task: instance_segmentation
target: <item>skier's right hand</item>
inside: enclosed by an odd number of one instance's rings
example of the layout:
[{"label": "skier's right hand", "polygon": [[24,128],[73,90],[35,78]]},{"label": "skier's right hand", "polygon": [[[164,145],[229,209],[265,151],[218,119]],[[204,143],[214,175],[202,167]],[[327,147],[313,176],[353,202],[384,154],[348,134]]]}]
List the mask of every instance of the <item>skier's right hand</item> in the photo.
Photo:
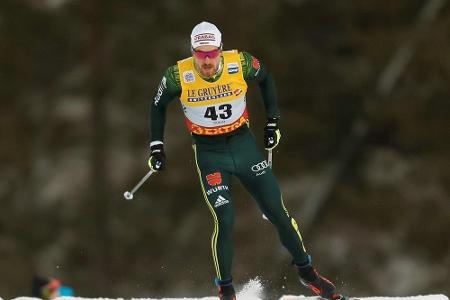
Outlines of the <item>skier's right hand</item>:
[{"label": "skier's right hand", "polygon": [[164,149],[163,142],[159,141],[155,141],[150,144],[150,157],[148,161],[149,166],[152,171],[157,172],[165,169],[165,154]]}]

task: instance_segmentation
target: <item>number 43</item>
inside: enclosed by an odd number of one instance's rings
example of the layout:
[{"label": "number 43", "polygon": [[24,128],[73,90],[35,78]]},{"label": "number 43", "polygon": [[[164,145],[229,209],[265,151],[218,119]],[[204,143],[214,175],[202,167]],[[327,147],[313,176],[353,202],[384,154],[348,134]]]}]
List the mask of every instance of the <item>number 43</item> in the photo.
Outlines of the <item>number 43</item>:
[{"label": "number 43", "polygon": [[204,115],[205,118],[209,118],[214,121],[218,119],[219,118],[223,119],[227,119],[231,117],[232,113],[231,108],[233,107],[229,104],[223,104],[217,107],[219,112],[218,114],[215,106],[211,106],[206,108],[206,111]]}]

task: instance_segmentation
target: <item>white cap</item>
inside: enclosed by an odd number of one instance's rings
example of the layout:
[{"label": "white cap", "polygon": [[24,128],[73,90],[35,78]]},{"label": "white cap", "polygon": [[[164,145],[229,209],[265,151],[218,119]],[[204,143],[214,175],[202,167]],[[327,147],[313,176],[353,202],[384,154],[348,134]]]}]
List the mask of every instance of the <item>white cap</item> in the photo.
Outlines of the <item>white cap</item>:
[{"label": "white cap", "polygon": [[193,49],[203,45],[210,45],[215,46],[221,48],[221,33],[217,27],[213,24],[208,22],[201,22],[194,27],[191,34],[191,45]]}]

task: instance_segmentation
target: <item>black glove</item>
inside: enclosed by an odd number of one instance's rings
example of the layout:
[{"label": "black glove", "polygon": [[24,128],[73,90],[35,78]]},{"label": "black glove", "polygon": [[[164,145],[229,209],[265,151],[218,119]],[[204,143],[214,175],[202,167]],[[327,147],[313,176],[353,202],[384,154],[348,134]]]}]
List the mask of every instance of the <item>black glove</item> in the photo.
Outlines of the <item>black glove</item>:
[{"label": "black glove", "polygon": [[275,148],[278,144],[281,138],[281,132],[278,126],[278,118],[268,118],[267,123],[264,129],[264,146],[266,150],[271,150]]},{"label": "black glove", "polygon": [[166,169],[165,168],[165,158],[166,160],[163,144],[162,142],[158,143],[151,143],[150,149],[151,151],[149,161],[148,159],[148,164],[151,170],[155,172]]}]

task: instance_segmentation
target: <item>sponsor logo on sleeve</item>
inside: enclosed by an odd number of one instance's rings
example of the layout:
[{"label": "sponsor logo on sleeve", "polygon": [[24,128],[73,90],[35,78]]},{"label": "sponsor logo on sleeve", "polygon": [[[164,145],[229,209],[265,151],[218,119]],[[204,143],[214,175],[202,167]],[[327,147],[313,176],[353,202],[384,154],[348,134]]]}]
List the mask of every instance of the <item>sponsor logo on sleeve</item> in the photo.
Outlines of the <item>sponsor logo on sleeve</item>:
[{"label": "sponsor logo on sleeve", "polygon": [[258,59],[254,57],[252,59],[252,67],[257,70],[260,68],[260,63]]},{"label": "sponsor logo on sleeve", "polygon": [[213,173],[206,175],[206,179],[209,185],[212,186],[216,186],[222,183],[221,173],[220,172],[217,172]]},{"label": "sponsor logo on sleeve", "polygon": [[154,105],[157,106],[164,91],[167,87],[167,80],[165,76],[164,76],[161,81],[158,87],[156,95],[154,98]]},{"label": "sponsor logo on sleeve", "polygon": [[183,72],[183,78],[186,83],[191,83],[195,81],[195,76],[192,70],[187,71]]},{"label": "sponsor logo on sleeve", "polygon": [[239,69],[239,67],[238,63],[234,62],[233,63],[229,63],[227,64],[227,68],[228,74],[233,74],[238,73]]},{"label": "sponsor logo on sleeve", "polygon": [[258,59],[254,57],[252,59],[252,66],[256,71],[254,76],[256,77],[258,74],[260,70],[260,63]]}]

